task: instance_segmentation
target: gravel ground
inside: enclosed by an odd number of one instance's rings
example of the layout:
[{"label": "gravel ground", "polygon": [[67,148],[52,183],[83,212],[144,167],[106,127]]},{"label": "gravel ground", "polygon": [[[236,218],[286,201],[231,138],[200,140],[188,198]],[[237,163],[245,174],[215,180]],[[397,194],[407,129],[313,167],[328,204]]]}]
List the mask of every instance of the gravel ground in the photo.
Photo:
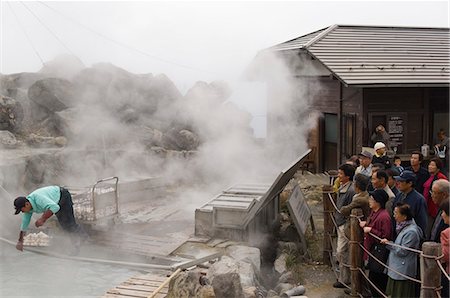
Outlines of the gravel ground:
[{"label": "gravel ground", "polygon": [[290,182],[292,189],[297,183],[301,187],[312,213],[317,234],[313,235],[310,226],[307,231],[307,237],[309,252],[311,256],[312,260],[303,262],[297,264],[295,270],[299,278],[299,282],[306,287],[306,295],[309,297],[335,298],[348,297],[342,289],[333,288],[332,284],[336,281],[336,277],[332,269],[328,266],[323,264],[322,259],[323,231],[323,213],[322,194],[321,190],[323,184],[329,184],[328,178],[321,176],[317,176],[306,173],[303,175],[296,175],[295,179]]}]

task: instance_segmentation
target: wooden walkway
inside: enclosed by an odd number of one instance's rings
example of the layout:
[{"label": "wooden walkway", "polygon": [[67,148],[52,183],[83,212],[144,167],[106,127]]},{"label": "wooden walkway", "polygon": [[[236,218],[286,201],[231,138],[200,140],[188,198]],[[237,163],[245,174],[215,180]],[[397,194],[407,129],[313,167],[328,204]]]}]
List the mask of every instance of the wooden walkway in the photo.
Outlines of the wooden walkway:
[{"label": "wooden walkway", "polygon": [[[169,278],[162,274],[158,275],[153,273],[143,274],[134,276],[130,278],[114,288],[107,291],[103,298],[146,298],[150,297],[155,290],[165,281]],[[167,296],[168,290],[168,284],[164,287],[163,287],[155,297],[156,298],[163,298]]]}]

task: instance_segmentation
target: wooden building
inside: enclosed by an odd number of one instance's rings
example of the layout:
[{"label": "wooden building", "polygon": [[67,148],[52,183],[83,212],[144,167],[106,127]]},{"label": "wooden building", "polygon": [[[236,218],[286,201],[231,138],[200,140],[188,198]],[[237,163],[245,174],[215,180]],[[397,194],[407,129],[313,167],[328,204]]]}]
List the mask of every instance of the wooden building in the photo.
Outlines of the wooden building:
[{"label": "wooden building", "polygon": [[[270,66],[260,64],[263,56],[275,54],[288,63],[293,79],[302,90],[301,95],[307,97],[310,112],[320,112],[321,116],[317,121],[316,129],[311,131],[308,145],[314,152],[313,160],[316,172],[335,168],[348,157],[361,151],[362,147],[373,145],[370,138],[377,125],[382,124],[390,135],[390,145],[397,153],[406,159],[413,150],[419,150],[424,143],[431,146],[436,143],[436,134],[439,129],[445,129],[448,136],[449,128],[450,38],[449,28],[429,28],[334,25],[277,45],[258,53],[249,70],[251,79],[265,80],[270,88],[270,80],[259,75],[255,72]],[[267,115],[267,137],[269,142],[271,137],[271,128],[274,124],[275,118],[272,113],[271,104],[276,98],[275,92],[269,92],[269,98]]]}]

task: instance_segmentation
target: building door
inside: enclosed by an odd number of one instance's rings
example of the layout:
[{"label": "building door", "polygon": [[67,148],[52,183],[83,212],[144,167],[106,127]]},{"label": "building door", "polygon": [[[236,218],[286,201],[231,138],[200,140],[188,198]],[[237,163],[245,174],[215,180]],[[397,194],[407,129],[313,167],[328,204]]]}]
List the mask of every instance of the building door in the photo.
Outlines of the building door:
[{"label": "building door", "polygon": [[338,136],[338,132],[337,128],[338,126],[338,122],[337,114],[325,114],[323,120],[323,165],[325,171],[330,170],[336,170],[338,166],[337,161],[337,152]]}]

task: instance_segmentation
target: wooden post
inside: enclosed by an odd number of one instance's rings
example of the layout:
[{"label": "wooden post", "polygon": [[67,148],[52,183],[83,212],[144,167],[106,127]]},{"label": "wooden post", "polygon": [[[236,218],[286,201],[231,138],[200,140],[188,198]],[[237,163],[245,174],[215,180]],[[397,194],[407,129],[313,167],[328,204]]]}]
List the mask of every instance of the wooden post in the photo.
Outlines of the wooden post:
[{"label": "wooden post", "polygon": [[363,215],[362,209],[358,208],[354,208],[351,213],[350,222],[350,251],[351,269],[351,297],[359,297],[357,293],[361,293],[361,278],[358,268],[361,268],[362,264],[362,257],[361,248],[359,247],[359,243],[362,243],[362,234],[358,218]]},{"label": "wooden post", "polygon": [[433,256],[437,257],[441,255],[441,244],[433,242],[425,242],[422,246],[423,253],[420,257],[420,271],[422,283],[420,294],[420,298],[433,298],[438,297],[433,289],[441,286],[441,272],[439,266],[434,258],[428,258],[423,256]]},{"label": "wooden post", "polygon": [[329,199],[329,194],[333,194],[333,189],[332,185],[323,185],[322,189],[323,197],[323,217],[324,227],[323,250],[323,261],[325,265],[332,266],[332,261],[331,256],[333,252],[332,250],[331,235],[333,234],[333,230],[334,226],[332,220],[329,216],[333,216],[334,208],[332,204]]}]

